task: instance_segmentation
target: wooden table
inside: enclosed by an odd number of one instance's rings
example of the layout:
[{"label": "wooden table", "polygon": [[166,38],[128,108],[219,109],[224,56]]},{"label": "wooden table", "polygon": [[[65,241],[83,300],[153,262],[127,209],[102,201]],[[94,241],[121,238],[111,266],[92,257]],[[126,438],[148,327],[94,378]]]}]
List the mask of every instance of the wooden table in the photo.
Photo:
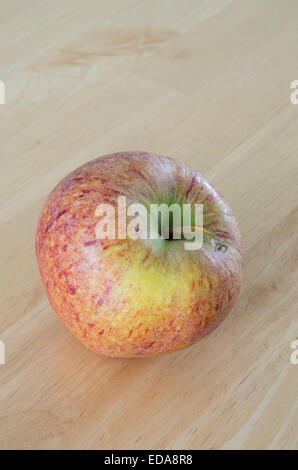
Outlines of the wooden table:
[{"label": "wooden table", "polygon": [[[0,105],[1,163],[1,308],[0,339],[5,345],[5,364],[0,366],[1,390],[0,447],[23,449],[192,449],[297,448],[298,422],[298,367],[291,363],[291,344],[297,337],[297,211],[298,106],[291,102],[291,82],[298,79],[297,64],[298,40],[298,2],[294,0],[187,0],[181,1],[111,0],[0,0],[0,78],[6,86],[6,104]],[[242,292],[236,307],[220,327],[208,337],[190,348],[171,355],[153,359],[121,360],[100,357],[85,349],[56,318],[45,295],[35,260],[34,239],[37,219],[47,194],[64,175],[84,162],[103,154],[125,149],[142,149],[173,156],[197,168],[211,180],[231,205],[240,224],[245,250],[245,274]]]}]

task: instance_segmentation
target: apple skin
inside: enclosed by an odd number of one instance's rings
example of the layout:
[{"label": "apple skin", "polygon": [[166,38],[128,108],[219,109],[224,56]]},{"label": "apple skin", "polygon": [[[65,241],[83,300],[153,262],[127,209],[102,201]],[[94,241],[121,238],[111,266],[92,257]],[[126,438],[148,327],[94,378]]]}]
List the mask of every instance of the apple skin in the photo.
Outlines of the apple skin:
[{"label": "apple skin", "polygon": [[[66,176],[51,192],[43,208],[38,224],[36,235],[36,255],[43,283],[50,302],[58,317],[85,346],[98,353],[113,357],[147,357],[170,353],[189,346],[216,328],[231,310],[239,294],[243,267],[242,249],[239,229],[231,210],[221,196],[201,174],[186,165],[167,157],[141,151],[130,151],[103,156],[85,164]],[[204,203],[204,227],[220,237],[228,246],[227,251],[216,251],[212,245],[204,242],[203,247],[196,251],[186,251],[182,240],[136,240],[96,240],[95,227],[99,220],[95,215],[95,210],[99,203],[107,202],[116,206],[119,195],[127,196],[127,205],[134,202],[145,204],[166,202],[169,195],[173,203]]]}]

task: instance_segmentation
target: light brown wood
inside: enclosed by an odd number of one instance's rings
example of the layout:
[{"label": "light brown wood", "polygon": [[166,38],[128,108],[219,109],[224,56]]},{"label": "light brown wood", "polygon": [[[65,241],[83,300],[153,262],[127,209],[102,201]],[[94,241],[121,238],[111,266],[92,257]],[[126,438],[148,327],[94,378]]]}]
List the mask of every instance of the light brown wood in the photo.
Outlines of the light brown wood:
[{"label": "light brown wood", "polygon": [[[297,338],[297,205],[298,106],[291,103],[291,82],[297,78],[298,4],[297,0],[186,0],[182,1],[120,0],[25,1],[0,0],[0,79],[6,84],[6,104],[0,105],[1,163],[0,211],[1,233],[1,302],[0,340],[5,343],[6,363],[0,366],[1,394],[0,427],[0,448],[35,449],[201,449],[297,449],[298,421],[298,367],[291,363],[291,342]],[[68,172],[84,162],[103,154],[126,149],[142,149],[173,156],[201,170],[224,195],[239,221],[245,252],[245,274],[242,292],[235,309],[214,333],[189,349],[164,357],[140,360],[116,360],[97,356],[83,347],[56,318],[45,296],[34,255],[34,237],[38,215],[49,191]]]}]

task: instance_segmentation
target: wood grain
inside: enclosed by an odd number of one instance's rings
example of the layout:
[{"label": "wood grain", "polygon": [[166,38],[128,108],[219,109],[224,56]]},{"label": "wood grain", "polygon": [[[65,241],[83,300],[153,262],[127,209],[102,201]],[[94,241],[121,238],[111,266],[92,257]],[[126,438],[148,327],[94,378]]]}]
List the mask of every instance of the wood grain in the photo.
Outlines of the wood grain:
[{"label": "wood grain", "polygon": [[[290,102],[290,83],[297,78],[298,6],[297,0],[207,0],[163,1],[142,0],[74,0],[70,1],[0,0],[0,78],[6,84],[6,105],[0,105],[0,148],[1,300],[0,339],[5,343],[6,363],[0,366],[0,449],[192,449],[297,449],[298,423],[298,368],[290,362],[291,344],[298,336],[297,307],[297,191],[298,106]],[[34,236],[38,216],[48,192],[68,172],[84,162],[103,154],[126,149],[142,149],[172,156],[193,166],[206,175],[223,194],[233,209],[242,231],[245,253],[245,276],[241,296],[232,313],[214,333],[189,349],[164,357],[140,360],[115,360],[96,356],[76,341],[55,316],[44,294],[34,255]]]}]

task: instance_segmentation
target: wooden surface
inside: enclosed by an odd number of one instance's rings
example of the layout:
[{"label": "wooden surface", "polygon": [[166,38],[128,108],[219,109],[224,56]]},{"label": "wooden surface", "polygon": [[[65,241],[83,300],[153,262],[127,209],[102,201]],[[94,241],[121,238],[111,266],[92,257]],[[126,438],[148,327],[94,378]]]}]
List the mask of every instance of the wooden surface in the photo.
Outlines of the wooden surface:
[{"label": "wooden surface", "polygon": [[[6,345],[6,364],[0,366],[1,389],[0,448],[167,449],[242,449],[247,448],[284,449],[297,448],[298,422],[298,366],[291,364],[291,342],[297,338],[297,214],[298,106],[290,102],[290,83],[297,78],[298,27],[298,2],[294,0],[187,0],[181,1],[111,0],[0,0],[0,78],[6,84],[6,104],[0,106],[1,165],[0,206],[1,238],[1,309],[0,338]],[[245,250],[245,276],[240,298],[232,313],[214,333],[189,349],[164,357],[141,360],[121,360],[98,357],[83,347],[56,318],[45,296],[34,255],[34,237],[38,215],[49,191],[68,172],[84,162],[103,154],[126,149],[142,149],[172,156],[198,168],[224,194],[239,222]]]}]

